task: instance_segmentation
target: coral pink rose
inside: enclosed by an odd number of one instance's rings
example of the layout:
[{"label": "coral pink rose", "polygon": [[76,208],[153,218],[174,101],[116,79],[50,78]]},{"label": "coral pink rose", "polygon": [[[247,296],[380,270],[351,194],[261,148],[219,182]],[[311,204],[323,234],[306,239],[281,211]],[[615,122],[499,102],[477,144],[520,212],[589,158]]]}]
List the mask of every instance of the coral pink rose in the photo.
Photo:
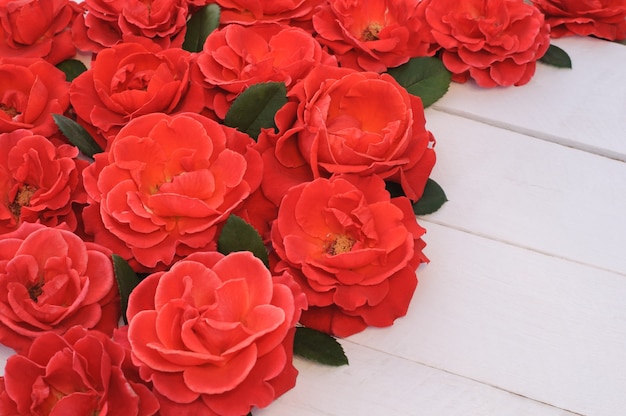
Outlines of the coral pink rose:
[{"label": "coral pink rose", "polygon": [[291,101],[275,115],[279,133],[265,129],[259,138],[259,148],[268,167],[265,171],[262,187],[266,196],[276,204],[290,186],[318,177],[328,177],[334,174],[352,173],[364,176],[375,174],[386,180],[401,184],[404,193],[412,200],[419,199],[435,162],[434,141],[433,135],[425,128],[424,110],[420,99],[410,94],[389,75],[370,72],[360,72],[353,69],[321,66],[311,71],[307,77],[292,89],[290,96]]},{"label": "coral pink rose", "polygon": [[207,250],[215,248],[217,229],[237,207],[259,186],[262,164],[259,154],[251,148],[253,140],[245,134],[194,113],[170,115],[155,113],[135,118],[125,126],[114,139],[108,152],[97,154],[94,163],[84,171],[85,188],[93,201],[82,211],[86,231],[94,236],[95,240],[131,262],[136,269],[146,271],[171,265],[177,259],[198,250]]},{"label": "coral pink rose", "polygon": [[9,57],[43,58],[54,65],[72,57],[76,54],[76,48],[72,42],[69,26],[78,15],[79,9],[76,3],[65,0],[11,0],[2,2],[0,9],[0,56]]},{"label": "coral pink rose", "polygon": [[244,24],[253,24],[261,22],[274,22],[288,23],[292,20],[300,21],[309,19],[316,7],[321,4],[325,0],[214,0],[221,7],[220,23],[225,24],[235,23]]},{"label": "coral pink rose", "polygon": [[407,62],[412,57],[432,55],[429,39],[430,33],[417,6],[420,0],[377,0],[373,1],[333,0],[324,4],[313,16],[313,24],[318,35],[317,40],[335,53],[341,66],[376,72],[383,72],[388,68],[395,67]]},{"label": "coral pink rose", "polygon": [[247,27],[231,24],[210,34],[205,42],[202,53],[198,56],[197,63],[202,74],[210,97],[209,107],[215,111],[218,117],[224,118],[233,100],[247,87],[261,82],[276,81],[284,82],[288,88],[303,77],[313,68],[321,64],[336,64],[336,60],[323,50],[318,42],[307,32],[300,28],[275,24],[261,24]]},{"label": "coral pink rose", "polygon": [[266,407],[277,397],[294,386],[297,372],[292,364],[293,332],[305,300],[291,276],[285,274],[273,278],[263,263],[249,252],[237,252],[224,256],[216,251],[193,254],[173,265],[169,271],[154,273],[141,282],[130,295],[127,315],[129,320],[128,336],[132,349],[133,360],[138,366],[142,377],[153,384],[153,390],[161,402],[161,416],[191,414],[213,416],[246,415],[253,406]]},{"label": "coral pink rose", "polygon": [[38,224],[24,223],[16,231],[0,236],[0,343],[22,352],[44,332],[64,333],[74,325],[101,330],[110,334],[117,325],[120,314],[119,298],[109,251],[96,244],[84,242],[72,232],[57,228],[51,228]]},{"label": "coral pink rose", "polygon": [[369,326],[389,326],[397,318],[405,315],[417,283],[415,271],[418,265],[426,259],[422,253],[424,244],[420,237],[426,232],[417,223],[409,200],[404,197],[391,199],[382,179],[375,176],[365,178],[353,175],[342,175],[327,179],[321,178],[291,188],[282,200],[277,219],[272,226],[272,243],[279,261],[274,268],[279,271],[290,270],[306,294],[309,307],[302,315],[301,324],[342,337],[359,332]]},{"label": "coral pink rose", "polygon": [[23,222],[38,222],[52,227],[64,222],[72,232],[77,229],[77,218],[74,210],[80,204],[86,204],[87,196],[82,185],[82,171],[89,163],[77,158],[79,151],[76,147],[65,144],[56,146],[45,137],[33,134],[27,130],[17,130],[13,132],[0,134],[0,193],[3,197],[0,203],[0,235],[13,230]]},{"label": "coral pink rose", "polygon": [[572,35],[590,35],[609,40],[621,40],[626,39],[626,3],[622,0],[532,0],[534,4],[545,14],[547,22],[550,26],[550,35],[554,38]]},{"label": "coral pink rose", "polygon": [[23,129],[31,130],[34,134],[38,134],[48,137],[58,130],[51,115],[53,113],[63,114],[69,106],[69,84],[64,73],[53,65],[41,59],[0,58],[0,133]]},{"label": "coral pink rose", "polygon": [[160,48],[181,47],[183,43],[186,30],[186,24],[192,10],[198,5],[199,1],[179,0],[84,0],[83,5],[85,12],[76,19],[72,27],[72,33],[75,44],[82,50],[96,52],[123,42],[148,42],[157,44]]},{"label": "coral pink rose", "polygon": [[172,48],[161,51],[151,45],[145,46],[135,43],[125,43],[100,51],[88,72],[84,72],[73,81],[70,88],[70,101],[80,119],[93,126],[108,139],[114,136],[122,126],[132,119],[145,114],[160,112],[169,114],[188,111],[199,112],[204,108],[204,92],[199,83],[191,79],[190,68],[191,54],[179,48]]},{"label": "coral pink rose", "polygon": [[35,339],[28,352],[23,355],[12,355],[7,361],[4,378],[0,378],[0,414],[7,416],[18,415],[110,415],[147,416],[156,414],[159,406],[155,397],[145,385],[128,380],[123,370],[124,349],[115,343],[106,335],[98,331],[88,331],[78,326],[73,326],[63,336],[53,333],[46,333]]},{"label": "coral pink rose", "polygon": [[519,0],[470,0],[461,2],[454,0],[423,0],[418,7],[424,8],[426,20],[431,29],[431,33],[437,43],[442,49],[442,57],[444,65],[452,72],[454,81],[464,82],[471,78],[483,87],[522,85],[527,84],[534,74],[537,60],[544,55],[550,45],[549,26],[545,24],[543,15],[535,6]]}]

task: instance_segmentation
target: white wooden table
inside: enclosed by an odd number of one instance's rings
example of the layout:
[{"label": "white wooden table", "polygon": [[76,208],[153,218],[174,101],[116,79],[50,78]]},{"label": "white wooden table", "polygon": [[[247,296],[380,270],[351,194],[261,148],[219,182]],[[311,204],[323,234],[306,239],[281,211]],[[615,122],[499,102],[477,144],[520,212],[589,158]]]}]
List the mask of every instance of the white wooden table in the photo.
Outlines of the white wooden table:
[{"label": "white wooden table", "polygon": [[[432,262],[418,269],[419,284],[407,316],[386,329],[370,329],[342,341],[351,365],[332,369],[296,358],[300,373],[296,387],[266,409],[253,411],[254,416],[365,416],[582,415],[613,416],[626,414],[626,162],[626,46],[588,38],[575,37],[553,41],[572,56],[573,70],[559,69],[540,64],[530,84],[516,88],[482,89],[472,84],[454,84],[446,96],[427,111],[427,126],[437,137],[438,161],[432,177],[443,186],[449,200],[439,212],[419,219],[428,230],[426,253]],[[0,374],[10,350],[0,347]]]}]

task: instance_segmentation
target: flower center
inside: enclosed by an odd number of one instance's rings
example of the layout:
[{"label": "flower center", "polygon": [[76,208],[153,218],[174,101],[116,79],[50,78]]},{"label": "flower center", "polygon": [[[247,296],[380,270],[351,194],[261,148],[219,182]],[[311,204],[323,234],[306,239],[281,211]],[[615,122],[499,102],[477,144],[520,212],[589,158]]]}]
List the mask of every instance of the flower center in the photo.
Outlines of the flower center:
[{"label": "flower center", "polygon": [[356,241],[352,238],[346,235],[338,235],[325,246],[326,253],[333,256],[339,254],[350,252]]},{"label": "flower center", "polygon": [[29,297],[35,302],[37,302],[39,295],[40,297],[43,293],[43,281],[41,281],[28,288]]},{"label": "flower center", "polygon": [[36,187],[29,185],[23,185],[18,191],[16,196],[13,202],[9,206],[10,211],[12,212],[14,216],[19,217],[21,214],[21,207],[25,206],[29,206],[30,200],[35,192],[38,191]]},{"label": "flower center", "polygon": [[6,114],[12,119],[18,115],[20,114],[15,107],[12,107],[3,103],[0,103],[0,111],[2,111]]},{"label": "flower center", "polygon": [[383,27],[380,23],[373,22],[368,25],[363,31],[361,35],[363,41],[368,41],[379,40],[378,36]]}]

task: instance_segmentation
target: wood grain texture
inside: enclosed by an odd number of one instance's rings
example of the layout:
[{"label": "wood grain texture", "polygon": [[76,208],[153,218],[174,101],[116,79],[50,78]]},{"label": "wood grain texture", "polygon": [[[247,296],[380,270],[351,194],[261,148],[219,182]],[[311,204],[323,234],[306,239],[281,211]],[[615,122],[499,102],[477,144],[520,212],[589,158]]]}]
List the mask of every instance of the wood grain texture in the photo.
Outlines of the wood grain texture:
[{"label": "wood grain texture", "polygon": [[574,416],[572,413],[494,388],[490,386],[382,352],[373,350],[343,339],[342,343],[350,359],[350,366],[335,368],[322,366],[299,359],[295,362],[300,371],[296,387],[266,409],[254,410],[253,416],[346,416],[350,415],[369,416],[391,415],[396,416],[481,416],[488,415],[511,416]]},{"label": "wood grain texture", "polygon": [[623,356],[626,349],[626,280],[623,276],[574,263],[424,221],[427,230],[427,254],[432,262],[418,270],[420,281],[408,315],[389,328],[368,330],[351,338],[353,342],[469,378],[561,408],[590,416],[619,415],[626,406],[626,361]]},{"label": "wood grain texture", "polygon": [[432,221],[452,227],[468,230],[474,233],[594,266],[626,274],[626,177],[626,163],[537,139],[470,120],[428,109],[427,114],[427,126],[437,138],[436,148],[438,159],[432,175],[445,191],[449,200],[442,209],[429,217]]},{"label": "wood grain texture", "polygon": [[453,84],[447,94],[432,107],[504,128],[521,132],[550,141],[626,161],[626,83],[624,79],[624,65],[626,61],[626,45],[585,37],[575,36],[556,40],[552,42],[566,51],[572,59],[572,69],[558,68],[539,63],[534,76],[528,84],[518,87],[484,89],[477,86],[473,83]]}]

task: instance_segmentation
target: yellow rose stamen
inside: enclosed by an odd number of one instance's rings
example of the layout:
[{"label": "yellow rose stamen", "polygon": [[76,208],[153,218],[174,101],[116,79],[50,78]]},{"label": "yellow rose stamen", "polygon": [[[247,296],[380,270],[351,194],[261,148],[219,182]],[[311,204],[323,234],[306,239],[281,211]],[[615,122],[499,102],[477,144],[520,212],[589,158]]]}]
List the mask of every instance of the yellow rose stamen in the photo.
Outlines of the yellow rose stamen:
[{"label": "yellow rose stamen", "polygon": [[30,200],[35,192],[38,191],[36,187],[29,185],[23,185],[19,190],[13,202],[9,206],[10,211],[12,212],[14,216],[19,217],[21,214],[21,207],[25,206],[29,206]]},{"label": "yellow rose stamen", "polygon": [[2,111],[6,114],[12,119],[19,114],[20,114],[15,107],[12,107],[2,103],[0,103],[0,111]]},{"label": "yellow rose stamen", "polygon": [[356,241],[352,238],[348,236],[344,235],[337,235],[334,239],[329,242],[325,247],[326,249],[326,253],[333,256],[339,254],[350,252]]},{"label": "yellow rose stamen", "polygon": [[361,34],[362,40],[366,41],[370,41],[377,40],[380,38],[378,36],[383,27],[381,24],[374,22],[368,25]]}]

